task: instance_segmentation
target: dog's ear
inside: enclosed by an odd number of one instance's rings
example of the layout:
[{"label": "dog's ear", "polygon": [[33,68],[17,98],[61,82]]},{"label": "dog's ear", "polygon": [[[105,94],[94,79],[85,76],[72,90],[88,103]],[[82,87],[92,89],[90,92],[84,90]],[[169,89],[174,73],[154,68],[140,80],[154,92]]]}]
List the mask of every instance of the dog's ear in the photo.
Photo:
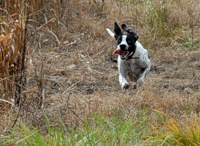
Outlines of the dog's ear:
[{"label": "dog's ear", "polygon": [[125,24],[121,24],[123,25],[121,26],[124,31],[125,31],[130,35],[134,37],[136,41],[137,41],[139,37],[138,36],[136,33],[137,32],[135,32],[130,28],[125,25]]},{"label": "dog's ear", "polygon": [[115,22],[114,24],[114,28],[115,38],[117,41],[118,36],[122,34],[122,32],[118,24]]}]

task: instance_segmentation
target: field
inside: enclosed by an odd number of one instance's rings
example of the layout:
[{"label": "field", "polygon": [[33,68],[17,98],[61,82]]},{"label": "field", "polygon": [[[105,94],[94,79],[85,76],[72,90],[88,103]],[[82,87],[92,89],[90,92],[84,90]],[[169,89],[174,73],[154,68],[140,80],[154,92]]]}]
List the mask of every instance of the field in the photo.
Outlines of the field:
[{"label": "field", "polygon": [[[157,0],[153,1],[147,0],[110,0],[106,1],[94,0],[87,1],[75,0],[51,0],[49,1],[41,1],[42,5],[36,2],[34,6],[35,10],[29,19],[27,26],[26,41],[27,52],[26,53],[26,84],[22,89],[22,97],[19,105],[15,104],[17,99],[11,96],[5,96],[6,86],[3,85],[9,77],[0,79],[0,99],[5,99],[0,101],[0,144],[9,145],[121,145],[198,145],[200,136],[199,130],[200,102],[200,1],[198,0],[189,1],[185,0]],[[125,91],[121,90],[118,80],[117,64],[110,60],[110,56],[118,57],[112,54],[115,48],[115,41],[106,33],[105,28],[113,29],[115,21],[121,24],[125,23],[136,31],[139,36],[139,40],[148,51],[152,66],[151,70],[146,77],[145,82],[141,87],[134,89],[134,83],[130,88]],[[180,136],[185,142],[176,140],[178,134],[168,141],[167,135],[173,134],[173,130],[180,134],[190,136],[192,132],[197,137],[195,141]],[[184,131],[184,127],[193,129],[190,132]],[[174,127],[170,133],[169,127],[170,123]],[[65,141],[60,140],[66,136],[69,138]],[[0,15],[2,25],[4,16]],[[13,102],[13,106],[6,102],[5,101]],[[122,134],[127,134],[125,140]],[[53,142],[57,137],[57,143]],[[181,129],[176,131],[177,127]],[[42,143],[37,143],[36,140]]]}]

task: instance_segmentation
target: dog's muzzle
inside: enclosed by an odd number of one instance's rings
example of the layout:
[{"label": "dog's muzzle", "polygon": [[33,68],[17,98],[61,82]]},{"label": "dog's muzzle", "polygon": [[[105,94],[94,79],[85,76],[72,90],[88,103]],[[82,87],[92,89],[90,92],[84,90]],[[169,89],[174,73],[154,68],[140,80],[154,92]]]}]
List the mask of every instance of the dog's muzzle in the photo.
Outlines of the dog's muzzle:
[{"label": "dog's muzzle", "polygon": [[120,55],[121,59],[124,60],[132,59],[132,55],[133,57],[134,52],[125,51],[123,50],[118,49],[114,51],[113,54],[117,54]]}]

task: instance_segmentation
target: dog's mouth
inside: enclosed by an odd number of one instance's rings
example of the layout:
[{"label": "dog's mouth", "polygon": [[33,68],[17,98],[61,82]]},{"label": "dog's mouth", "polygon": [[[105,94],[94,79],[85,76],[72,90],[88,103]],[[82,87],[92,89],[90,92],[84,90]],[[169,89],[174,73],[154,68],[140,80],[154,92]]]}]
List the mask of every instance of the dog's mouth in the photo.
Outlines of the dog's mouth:
[{"label": "dog's mouth", "polygon": [[118,49],[114,51],[113,54],[117,54],[120,55],[121,59],[125,60],[124,59],[126,60],[127,59],[134,53],[132,52],[127,51],[119,50]]}]

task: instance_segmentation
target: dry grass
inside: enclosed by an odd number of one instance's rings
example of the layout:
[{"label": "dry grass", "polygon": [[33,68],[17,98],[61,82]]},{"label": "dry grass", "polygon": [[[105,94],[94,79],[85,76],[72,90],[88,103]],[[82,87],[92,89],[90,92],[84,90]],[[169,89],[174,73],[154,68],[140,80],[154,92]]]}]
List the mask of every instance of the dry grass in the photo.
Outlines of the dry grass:
[{"label": "dry grass", "polygon": [[194,145],[199,145],[199,124],[200,120],[198,116],[195,114],[191,114],[191,116],[184,117],[183,116],[181,121],[178,121],[171,117],[159,111],[155,111],[162,115],[164,116],[163,121],[165,121],[164,124],[161,124],[156,126],[152,128],[150,133],[153,135],[149,137],[147,141],[147,144],[152,145]]},{"label": "dry grass", "polygon": [[[26,44],[25,38],[26,34],[26,13],[25,4],[18,2],[13,2],[3,1],[1,5],[2,5],[1,11],[0,24],[1,34],[0,32],[1,37],[0,42],[1,46],[0,51],[0,88],[1,86],[0,91],[1,96],[4,100],[0,100],[4,102],[6,101],[7,104],[13,104],[14,100],[19,101],[20,96],[22,96],[21,92],[22,88],[25,88],[25,78],[26,78],[24,70],[25,66]],[[7,106],[6,104],[5,107]]]},{"label": "dry grass", "polygon": [[[196,0],[192,3],[185,0],[177,0],[172,2],[158,1],[153,2],[149,1],[131,1],[126,3],[122,1],[110,1],[106,2],[100,1],[81,1],[77,0],[55,1],[44,1],[44,7],[34,13],[30,19],[27,30],[28,34],[27,42],[28,46],[28,58],[33,62],[27,65],[28,70],[27,83],[25,92],[27,97],[24,102],[20,116],[24,122],[39,126],[44,125],[44,112],[52,121],[56,121],[58,115],[65,122],[66,126],[80,127],[82,123],[81,119],[90,118],[92,114],[97,114],[102,113],[108,115],[116,113],[126,119],[132,115],[137,115],[143,108],[160,110],[178,119],[187,114],[195,113],[199,114],[200,84],[199,62],[200,48],[200,33],[199,29],[200,9],[199,5],[193,5],[199,2]],[[118,81],[117,65],[109,61],[109,56],[114,49],[115,42],[105,33],[105,27],[113,28],[114,20],[121,24],[125,23],[135,29],[139,36],[139,41],[148,49],[152,64],[152,71],[148,74],[144,85],[137,90],[130,89],[125,92],[121,91]],[[17,114],[17,106],[11,109],[1,110],[1,130],[7,130],[13,124],[14,118]],[[151,121],[155,120],[153,116]]]}]

